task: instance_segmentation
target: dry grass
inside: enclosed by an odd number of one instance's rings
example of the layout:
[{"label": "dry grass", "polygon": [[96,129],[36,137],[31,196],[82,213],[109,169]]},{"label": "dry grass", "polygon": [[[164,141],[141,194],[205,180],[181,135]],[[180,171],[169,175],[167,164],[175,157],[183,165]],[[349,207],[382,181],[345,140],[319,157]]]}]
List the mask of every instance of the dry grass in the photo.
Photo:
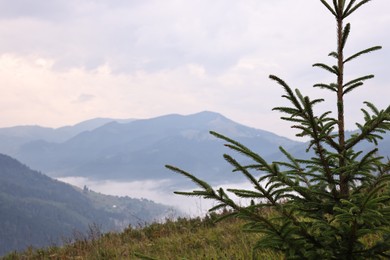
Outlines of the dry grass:
[{"label": "dry grass", "polygon": [[95,228],[91,228],[89,235],[82,237],[77,237],[77,241],[62,247],[52,247],[45,249],[35,250],[31,249],[21,253],[16,253],[10,254],[4,259],[149,259],[167,259],[171,260],[178,259],[182,260],[189,259],[253,259],[283,259],[280,255],[270,252],[257,253],[253,255],[252,249],[258,238],[259,234],[246,233],[242,231],[242,221],[234,219],[226,220],[220,223],[215,224],[209,216],[204,219],[196,218],[190,219],[182,218],[175,221],[168,220],[165,224],[156,223],[143,228],[129,228],[121,233],[112,233],[102,234]]}]

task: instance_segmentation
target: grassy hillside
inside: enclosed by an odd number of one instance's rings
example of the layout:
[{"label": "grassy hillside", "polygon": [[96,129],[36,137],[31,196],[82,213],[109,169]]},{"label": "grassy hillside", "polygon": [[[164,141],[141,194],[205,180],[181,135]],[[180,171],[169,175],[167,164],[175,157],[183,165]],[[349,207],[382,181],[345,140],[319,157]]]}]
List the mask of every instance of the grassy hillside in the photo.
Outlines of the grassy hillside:
[{"label": "grassy hillside", "polygon": [[[163,224],[156,223],[143,228],[129,228],[121,233],[109,233],[102,235],[97,229],[91,228],[88,236],[78,237],[76,242],[71,243],[63,247],[52,247],[45,249],[35,250],[31,249],[19,254],[15,253],[7,255],[4,259],[143,259],[139,255],[144,255],[154,259],[248,259],[252,259],[252,249],[256,242],[258,234],[246,233],[242,231],[242,222],[238,220],[232,219],[215,224],[210,216],[203,219],[198,218],[190,219],[181,218],[176,221],[168,221]],[[282,256],[274,254],[270,252],[255,254],[255,259],[282,259]]]}]

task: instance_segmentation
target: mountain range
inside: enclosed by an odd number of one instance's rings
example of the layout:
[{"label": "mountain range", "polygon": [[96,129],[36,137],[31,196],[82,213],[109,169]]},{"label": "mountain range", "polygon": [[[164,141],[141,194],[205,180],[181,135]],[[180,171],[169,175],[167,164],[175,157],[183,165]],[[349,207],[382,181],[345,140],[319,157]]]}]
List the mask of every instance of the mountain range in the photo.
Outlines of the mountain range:
[{"label": "mountain range", "polygon": [[121,122],[131,122],[133,119],[122,120],[118,119],[102,118],[96,118],[94,119],[87,120],[72,126],[67,126],[56,128],[52,128],[39,126],[35,125],[17,126],[12,127],[0,128],[0,141],[1,147],[0,152],[6,154],[13,155],[17,152],[21,145],[34,141],[39,140],[44,140],[48,142],[59,143],[63,142],[73,137],[82,132],[92,130],[110,122],[114,121]]},{"label": "mountain range", "polygon": [[[0,129],[0,152],[8,154],[33,168],[55,178],[75,176],[101,180],[133,181],[138,180],[159,180],[166,179],[177,180],[181,178],[164,169],[165,164],[175,165],[195,174],[199,177],[215,183],[228,179],[232,181],[238,180],[242,177],[232,173],[230,167],[221,156],[228,151],[224,146],[222,142],[209,134],[210,129],[240,142],[262,155],[264,159],[271,161],[284,159],[277,147],[282,146],[295,155],[301,157],[309,156],[305,153],[306,143],[291,140],[266,131],[244,126],[214,112],[206,111],[186,116],[175,114],[167,115],[149,119],[127,120],[103,119],[94,119],[72,126],[55,129],[28,126]],[[388,133],[380,146],[381,152],[386,156],[390,155],[390,137]],[[365,143],[359,147],[364,150],[368,150],[372,145]],[[13,140],[13,146],[9,145],[10,141],[5,140]]]},{"label": "mountain range", "polygon": [[[19,144],[13,148],[11,155],[29,166],[53,177],[79,176],[97,179],[122,180],[165,179],[176,178],[164,169],[164,164],[172,164],[186,167],[187,170],[199,173],[201,177],[206,177],[213,181],[225,179],[227,173],[231,172],[228,165],[223,161],[222,154],[226,151],[221,142],[209,134],[210,130],[216,131],[228,136],[234,138],[261,153],[267,159],[275,159],[280,145],[289,148],[301,144],[269,132],[244,126],[228,119],[220,114],[208,111],[186,116],[173,114],[150,119],[134,120],[125,123],[113,120],[95,128],[80,132],[72,136],[64,134],[60,131],[54,130],[58,134],[54,142],[52,137],[38,136],[33,140],[31,132],[28,141],[22,142],[19,135]],[[0,134],[4,135],[0,141],[6,139],[6,133],[0,129]]]}]

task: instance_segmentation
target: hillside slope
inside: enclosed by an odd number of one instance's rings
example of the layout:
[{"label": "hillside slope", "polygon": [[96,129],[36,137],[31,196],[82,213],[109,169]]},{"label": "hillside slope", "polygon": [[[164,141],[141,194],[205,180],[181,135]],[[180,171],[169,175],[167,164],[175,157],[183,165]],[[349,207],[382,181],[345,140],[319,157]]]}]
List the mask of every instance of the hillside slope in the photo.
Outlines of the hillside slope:
[{"label": "hillside slope", "polygon": [[31,245],[37,247],[47,246],[53,244],[60,244],[64,238],[71,237],[75,231],[83,233],[87,231],[90,225],[98,225],[102,231],[121,230],[130,224],[139,225],[163,218],[170,212],[170,208],[150,201],[102,195],[86,189],[82,190],[56,180],[30,169],[16,160],[8,156],[0,154],[0,255],[12,250],[21,250]]},{"label": "hillside slope", "polygon": [[[169,260],[195,259],[284,259],[283,255],[272,252],[268,250],[263,252],[253,252],[253,249],[260,235],[243,231],[242,226],[245,223],[241,220],[235,219],[226,220],[218,223],[213,223],[213,217],[207,217],[203,219],[198,218],[190,219],[181,218],[176,221],[168,221],[162,224],[156,223],[141,229],[127,229],[121,233],[110,233],[103,236],[96,236],[89,240],[80,240],[63,247],[52,247],[46,250],[32,251],[27,251],[22,253],[9,255],[7,259],[48,259],[52,258],[61,259],[127,259],[131,260],[140,259],[171,259]],[[151,258],[141,258],[140,255],[147,256]]]}]

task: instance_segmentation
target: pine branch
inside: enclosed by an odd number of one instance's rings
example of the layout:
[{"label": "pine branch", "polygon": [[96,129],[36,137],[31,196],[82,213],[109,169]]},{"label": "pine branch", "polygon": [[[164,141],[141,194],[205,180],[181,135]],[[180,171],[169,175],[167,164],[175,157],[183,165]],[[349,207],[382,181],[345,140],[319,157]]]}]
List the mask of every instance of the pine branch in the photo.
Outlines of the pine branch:
[{"label": "pine branch", "polygon": [[374,75],[365,75],[367,76],[363,76],[352,80],[348,82],[343,85],[343,88],[345,88],[353,84],[364,81],[370,79],[374,78]]},{"label": "pine branch", "polygon": [[168,165],[166,165],[164,166],[174,172],[178,173],[185,176],[186,177],[190,179],[196,184],[200,187],[208,191],[212,190],[211,186],[207,183],[197,178],[193,175],[174,166]]},{"label": "pine branch", "polygon": [[312,86],[317,87],[324,89],[328,89],[334,92],[337,92],[337,85],[333,84],[329,84],[319,83]]},{"label": "pine branch", "polygon": [[[372,0],[362,0],[361,2],[357,4],[353,7],[348,10],[350,11],[345,11],[343,15],[343,19],[345,19],[347,17],[363,5],[369,2],[370,1]],[[355,2],[354,0],[353,2]]]},{"label": "pine branch", "polygon": [[[345,27],[342,34],[342,44],[341,49],[344,49],[345,45],[349,35],[350,31],[350,23],[348,23]],[[338,58],[338,55],[337,56]]]},{"label": "pine branch", "polygon": [[337,52],[332,52],[327,55],[335,58],[338,59],[338,55]]},{"label": "pine branch", "polygon": [[377,139],[381,137],[373,133],[380,131],[382,132],[390,130],[390,106],[385,110],[380,111],[372,104],[368,102],[364,103],[374,112],[374,116],[371,117],[368,112],[363,109],[361,110],[364,112],[366,121],[364,125],[365,126],[357,125],[362,132],[358,135],[353,136],[346,142],[346,149],[349,149],[353,147],[362,140],[365,139],[371,142],[377,143]]},{"label": "pine branch", "polygon": [[335,16],[337,17],[337,15],[335,11],[336,10],[333,10],[331,6],[324,0],[320,0],[325,7]]},{"label": "pine branch", "polygon": [[299,102],[296,98],[290,87],[282,80],[276,76],[272,75],[270,75],[269,78],[276,81],[276,82],[282,86],[288,95],[286,96],[285,97],[291,101],[294,106],[295,106],[300,113],[303,111],[301,106]]},{"label": "pine branch", "polygon": [[334,68],[322,63],[316,63],[311,66],[316,67],[318,67],[323,69],[336,75],[338,75],[339,74],[337,69]]},{"label": "pine branch", "polygon": [[[232,165],[241,172],[242,172],[247,179],[254,185],[255,189],[256,189],[261,192],[261,193],[268,201],[274,205],[277,203],[267,190],[265,190],[253,176],[252,174],[251,174],[234,159],[231,157],[227,155],[224,155],[224,158]],[[271,172],[269,166],[267,165],[262,165],[265,167]],[[264,163],[266,164],[265,160]]]},{"label": "pine branch", "polygon": [[372,47],[359,52],[351,56],[342,62],[345,63],[346,63],[364,54],[365,54],[378,50],[382,49],[382,47],[380,46],[374,46],[376,47]]},{"label": "pine branch", "polygon": [[333,4],[334,10],[335,10],[337,15],[335,16],[338,17],[340,16],[340,8],[338,4],[338,0],[333,0]]},{"label": "pine branch", "polygon": [[357,1],[355,0],[350,0],[349,4],[348,5],[345,9],[343,13],[343,18],[346,18],[346,14],[350,11],[353,6],[353,4]]},{"label": "pine branch", "polygon": [[363,85],[363,82],[358,82],[344,89],[342,93],[344,95],[349,93],[353,90]]}]

